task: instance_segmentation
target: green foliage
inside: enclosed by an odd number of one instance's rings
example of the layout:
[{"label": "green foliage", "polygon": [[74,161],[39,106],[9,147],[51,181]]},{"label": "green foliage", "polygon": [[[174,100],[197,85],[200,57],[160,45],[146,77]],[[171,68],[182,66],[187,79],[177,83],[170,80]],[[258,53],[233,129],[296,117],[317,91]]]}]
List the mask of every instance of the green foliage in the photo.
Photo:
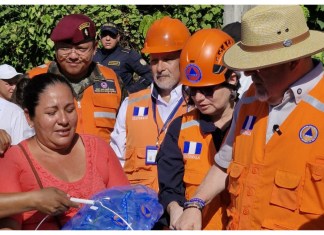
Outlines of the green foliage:
[{"label": "green foliage", "polygon": [[[311,29],[322,31],[324,31],[324,5],[305,5],[302,7],[307,8],[307,9],[309,13],[307,16],[307,19],[308,27]],[[322,61],[323,65],[324,63],[324,52],[321,52],[314,56],[312,56]]]},{"label": "green foliage", "polygon": [[200,28],[215,26],[214,21],[218,27],[222,21],[221,6],[198,6],[154,5],[152,6],[144,5],[53,5],[0,5],[0,18],[2,23],[0,27],[0,53],[1,59],[0,63],[7,63],[13,65],[19,71],[24,71],[41,64],[54,59],[54,54],[53,43],[49,38],[52,30],[60,19],[65,15],[75,13],[82,13],[88,15],[96,24],[98,34],[100,30],[100,26],[108,21],[115,22],[122,30],[122,39],[121,44],[134,49],[138,51],[142,48],[147,30],[153,21],[167,15],[177,18],[184,21],[192,33]]},{"label": "green foliage", "polygon": [[[25,71],[31,68],[53,59],[54,55],[53,43],[49,38],[52,30],[60,19],[67,14],[76,13],[82,13],[87,15],[96,23],[98,33],[102,24],[111,21],[117,24],[122,30],[122,45],[132,48],[140,52],[144,43],[144,38],[149,27],[153,21],[167,15],[179,19],[186,24],[191,33],[203,28],[220,28],[223,22],[223,5],[116,5],[0,5],[0,17],[1,21],[0,28],[0,63],[7,63],[13,65],[19,71]],[[323,18],[324,6],[308,5],[304,5],[304,12],[311,29],[324,30],[324,25]],[[324,61],[323,57],[323,53],[316,56]]]}]

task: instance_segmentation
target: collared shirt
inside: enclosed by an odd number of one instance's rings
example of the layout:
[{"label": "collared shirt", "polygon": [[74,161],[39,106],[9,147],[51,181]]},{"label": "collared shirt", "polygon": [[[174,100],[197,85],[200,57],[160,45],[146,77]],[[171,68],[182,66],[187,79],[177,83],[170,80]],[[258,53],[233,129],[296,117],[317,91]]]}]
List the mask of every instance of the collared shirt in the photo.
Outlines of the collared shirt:
[{"label": "collared shirt", "polygon": [[[126,137],[126,115],[128,104],[128,96],[122,103],[118,113],[117,119],[115,124],[113,132],[111,134],[111,138],[110,145],[114,150],[123,167],[125,161]],[[171,97],[169,102],[165,102],[162,98],[158,93],[153,83],[151,86],[151,92],[152,96],[156,101],[157,109],[162,120],[164,122],[166,121],[170,114],[177,105],[178,101],[182,98],[182,85],[179,85],[171,91]]]},{"label": "collared shirt", "polygon": [[[279,105],[275,106],[269,106],[269,112],[267,129],[266,136],[266,143],[270,139],[273,134],[273,126],[276,125],[280,126],[288,116],[296,107],[301,100],[311,91],[322,78],[324,73],[323,66],[319,61],[315,61],[315,67],[308,73],[300,79],[290,86],[290,87],[285,93],[282,101]],[[238,103],[235,107],[233,118],[229,132],[219,152],[215,156],[215,161],[220,167],[227,168],[232,160],[232,149],[233,143],[235,136],[234,137],[236,126],[235,124],[238,117],[241,106],[244,101],[244,96]]]},{"label": "collared shirt", "polygon": [[12,143],[12,145],[15,145],[24,140],[34,135],[34,129],[30,127],[29,126],[23,111],[19,106],[2,98],[0,98],[0,129],[4,129],[11,137]]}]

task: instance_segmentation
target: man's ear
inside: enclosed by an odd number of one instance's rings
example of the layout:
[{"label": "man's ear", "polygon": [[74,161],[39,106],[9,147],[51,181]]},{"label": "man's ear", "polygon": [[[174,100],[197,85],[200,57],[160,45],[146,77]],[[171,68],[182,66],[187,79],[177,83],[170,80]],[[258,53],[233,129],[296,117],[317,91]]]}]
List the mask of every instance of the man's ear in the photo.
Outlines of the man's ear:
[{"label": "man's ear", "polygon": [[237,72],[233,72],[229,78],[228,81],[229,84],[236,85],[238,83],[239,79],[239,73]]},{"label": "man's ear", "polygon": [[119,43],[121,38],[121,37],[119,33],[118,33],[116,38]]},{"label": "man's ear", "polygon": [[93,54],[92,52],[93,56],[94,56],[97,50],[98,46],[98,42],[96,39],[94,42],[93,48],[94,46]]}]

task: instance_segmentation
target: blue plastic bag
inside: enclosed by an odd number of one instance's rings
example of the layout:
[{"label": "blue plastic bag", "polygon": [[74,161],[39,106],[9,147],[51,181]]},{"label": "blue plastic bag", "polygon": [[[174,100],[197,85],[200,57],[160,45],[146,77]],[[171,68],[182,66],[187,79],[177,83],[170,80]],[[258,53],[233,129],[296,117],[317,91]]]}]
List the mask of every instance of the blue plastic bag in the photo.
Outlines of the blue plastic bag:
[{"label": "blue plastic bag", "polygon": [[157,193],[148,187],[141,185],[134,185],[130,186],[126,186],[114,187],[100,192],[94,195],[91,199],[95,201],[93,205],[85,205],[64,225],[63,230],[150,230],[161,216],[163,213],[163,207],[158,201]]}]

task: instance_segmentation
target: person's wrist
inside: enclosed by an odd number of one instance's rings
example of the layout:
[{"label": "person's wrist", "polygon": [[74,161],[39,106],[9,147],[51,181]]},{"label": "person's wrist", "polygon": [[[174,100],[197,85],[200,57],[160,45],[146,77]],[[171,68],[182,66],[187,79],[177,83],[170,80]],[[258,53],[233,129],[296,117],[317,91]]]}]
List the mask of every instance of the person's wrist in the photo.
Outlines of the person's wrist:
[{"label": "person's wrist", "polygon": [[184,210],[191,208],[195,208],[200,210],[201,212],[202,210],[205,206],[206,205],[205,201],[201,200],[203,199],[197,198],[193,198],[184,203]]},{"label": "person's wrist", "polygon": [[27,202],[26,206],[31,210],[35,210],[37,209],[38,199],[37,191],[31,191],[29,192],[24,192],[25,200],[25,202]]},{"label": "person's wrist", "polygon": [[167,210],[170,215],[170,211],[174,210],[180,207],[182,207],[177,203],[179,202],[173,201],[169,203],[167,207]]}]

